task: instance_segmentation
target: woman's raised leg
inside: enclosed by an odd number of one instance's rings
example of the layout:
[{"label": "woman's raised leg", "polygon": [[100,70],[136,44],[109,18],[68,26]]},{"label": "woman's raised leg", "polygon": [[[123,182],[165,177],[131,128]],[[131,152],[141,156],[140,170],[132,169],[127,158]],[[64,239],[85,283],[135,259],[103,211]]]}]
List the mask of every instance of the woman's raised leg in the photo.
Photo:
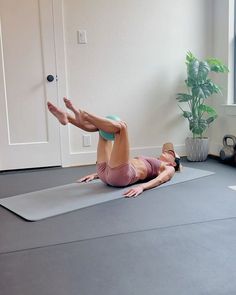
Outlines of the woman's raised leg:
[{"label": "woman's raised leg", "polygon": [[100,129],[106,132],[113,133],[115,134],[115,138],[114,143],[112,148],[112,142],[106,140],[99,136],[99,139],[97,151],[98,152],[97,157],[97,162],[99,163],[104,162],[108,163],[110,167],[117,167],[123,164],[129,163],[129,143],[127,126],[125,122],[120,121],[116,121],[101,117],[96,116],[84,111],[76,109],[73,105],[71,101],[64,97],[65,106],[69,109],[74,113],[76,123],[84,126],[87,124],[91,124],[96,131]]},{"label": "woman's raised leg", "polygon": [[64,125],[68,124],[69,121],[68,120],[67,114],[68,113],[64,112],[58,108],[50,102],[47,102],[48,109],[58,120],[62,125]]},{"label": "woman's raised leg", "polygon": [[84,121],[78,120],[78,118],[74,117],[71,115],[58,108],[54,105],[52,103],[48,102],[47,105],[49,110],[59,121],[62,125],[66,125],[69,123],[70,123],[79,128],[85,131],[91,132],[95,132],[99,130],[92,124],[88,122]]},{"label": "woman's raised leg", "polygon": [[67,114],[67,116],[69,123],[70,123],[79,128],[85,131],[90,132],[94,132],[98,131],[98,128],[96,127],[92,124],[88,122],[83,122],[83,123],[79,121],[74,117],[69,114]]},{"label": "woman's raised leg", "polygon": [[109,163],[111,153],[112,149],[112,141],[108,141],[105,139],[100,135],[99,134],[99,138],[97,148],[97,164],[104,163]]},{"label": "woman's raised leg", "polygon": [[68,109],[74,112],[75,116],[79,120],[84,120],[90,123],[100,129],[106,132],[113,133],[115,134],[115,138],[114,143],[112,148],[112,143],[104,139],[100,135],[98,146],[98,153],[97,155],[98,163],[105,162],[109,164],[109,166],[113,168],[125,164],[129,163],[130,158],[129,147],[130,149],[129,143],[127,125],[125,122],[120,121],[116,121],[101,117],[96,116],[87,112],[81,110],[77,110],[73,105],[71,101],[64,97],[64,101]]},{"label": "woman's raised leg", "polygon": [[74,114],[76,119],[82,123],[84,124],[84,122],[88,122],[93,125],[97,127],[97,128],[109,133],[116,133],[120,131],[120,122],[97,116],[87,112],[80,109],[76,109],[70,100],[66,98],[64,98],[64,101],[67,108],[71,110]]},{"label": "woman's raised leg", "polygon": [[116,133],[115,134],[115,138],[112,150],[110,157],[109,163],[108,163],[111,168],[117,167],[121,165],[129,163],[130,159],[130,149],[129,142],[127,125],[124,121],[120,122],[120,131]]}]

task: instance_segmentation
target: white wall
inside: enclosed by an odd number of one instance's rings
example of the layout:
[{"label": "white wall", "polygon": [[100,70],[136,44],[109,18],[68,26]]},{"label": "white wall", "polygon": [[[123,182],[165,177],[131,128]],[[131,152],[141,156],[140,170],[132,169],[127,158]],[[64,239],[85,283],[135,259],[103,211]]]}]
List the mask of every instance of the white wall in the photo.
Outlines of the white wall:
[{"label": "white wall", "polygon": [[[79,107],[103,116],[107,114],[117,114],[128,123],[132,148],[134,154],[156,155],[160,152],[160,148],[165,141],[173,141],[180,153],[184,155],[184,139],[189,134],[187,122],[182,118],[175,99],[176,93],[184,90],[185,69],[185,53],[190,50],[199,57],[204,57],[212,51],[212,16],[213,0],[102,0],[64,0],[64,15],[68,94]],[[97,134],[92,134],[92,146],[86,148],[82,146],[82,132],[72,126],[69,130],[70,140],[70,151],[64,162],[68,165],[94,163],[97,138]],[[80,29],[87,30],[88,44],[78,45],[76,31]]]},{"label": "white wall", "polygon": [[230,73],[226,75],[215,75],[215,81],[223,88],[223,96],[216,96],[211,100],[218,112],[219,116],[212,126],[209,133],[211,140],[211,153],[219,156],[219,151],[222,146],[222,139],[225,134],[234,134],[236,137],[236,105],[227,107],[226,104],[231,104],[234,98],[233,89],[234,64],[233,60],[234,42],[234,0],[214,0],[213,36],[213,55],[221,60],[229,66]]}]

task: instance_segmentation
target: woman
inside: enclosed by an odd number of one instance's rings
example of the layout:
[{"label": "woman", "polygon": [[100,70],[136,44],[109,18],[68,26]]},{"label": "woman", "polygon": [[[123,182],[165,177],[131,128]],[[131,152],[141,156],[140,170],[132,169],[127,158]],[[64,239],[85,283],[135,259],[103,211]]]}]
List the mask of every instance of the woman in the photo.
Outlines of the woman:
[{"label": "woman", "polygon": [[112,142],[104,139],[100,134],[97,149],[97,173],[85,176],[78,181],[83,182],[88,182],[94,179],[98,178],[108,185],[119,187],[124,187],[138,182],[138,185],[129,189],[123,193],[125,197],[136,197],[144,191],[160,185],[165,182],[170,180],[179,168],[179,159],[174,150],[172,143],[167,143],[163,145],[161,157],[157,158],[143,157],[143,156],[130,159],[128,132],[126,123],[122,121],[116,121],[96,116],[84,111],[76,109],[70,100],[64,97],[64,102],[67,108],[73,112],[74,116],[59,109],[50,102],[47,103],[49,111],[58,119],[61,124],[65,125],[70,123],[78,127],[83,130],[90,132],[95,132],[101,130],[106,132],[115,134],[114,145]]}]

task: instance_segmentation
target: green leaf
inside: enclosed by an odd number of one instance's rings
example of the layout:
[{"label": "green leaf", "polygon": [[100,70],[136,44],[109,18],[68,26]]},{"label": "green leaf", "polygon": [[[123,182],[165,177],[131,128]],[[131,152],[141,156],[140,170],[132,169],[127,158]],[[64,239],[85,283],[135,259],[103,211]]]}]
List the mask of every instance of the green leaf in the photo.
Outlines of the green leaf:
[{"label": "green leaf", "polygon": [[183,117],[184,117],[188,119],[190,119],[192,117],[192,113],[187,111],[183,111]]},{"label": "green leaf", "polygon": [[206,120],[202,120],[202,119],[200,120],[191,120],[189,125],[190,129],[191,132],[196,135],[200,135],[201,136],[203,132],[207,129],[208,125]]},{"label": "green leaf", "polygon": [[217,117],[217,114],[214,108],[208,105],[202,104],[198,107],[198,108],[200,112],[205,112],[209,115],[215,118]]},{"label": "green leaf", "polygon": [[180,102],[187,102],[192,100],[193,98],[191,95],[183,93],[179,93],[176,95],[178,95],[176,99]]},{"label": "green leaf", "polygon": [[208,86],[204,84],[200,85],[197,85],[192,88],[192,93],[194,97],[202,98],[204,99],[210,96],[212,93]]},{"label": "green leaf", "polygon": [[213,80],[208,79],[207,84],[209,88],[210,92],[211,90],[212,95],[214,93],[219,94],[223,95],[222,94],[220,87],[212,81]]},{"label": "green leaf", "polygon": [[213,89],[209,83],[203,83],[205,84],[201,85],[202,93],[204,93],[204,97],[206,98],[210,96],[213,92],[212,93]]},{"label": "green leaf", "polygon": [[206,120],[208,125],[213,122],[216,118],[218,116],[214,117],[216,116],[211,116],[213,117],[210,117]]},{"label": "green leaf", "polygon": [[186,55],[186,63],[187,65],[193,61],[197,59],[196,58],[189,50]]},{"label": "green leaf", "polygon": [[195,80],[191,79],[188,77],[185,81],[186,84],[188,88],[193,88],[191,87],[195,86],[196,83]]},{"label": "green leaf", "polygon": [[222,94],[220,89],[219,86],[212,82],[212,80],[208,79],[204,82],[205,83],[194,85],[192,88],[192,92],[193,96],[205,99],[212,95],[214,93],[218,93]]},{"label": "green leaf", "polygon": [[205,61],[209,64],[210,68],[210,70],[214,72],[220,72],[222,73],[229,72],[229,71],[228,67],[224,64],[218,59],[214,58],[209,58]]},{"label": "green leaf", "polygon": [[188,64],[188,73],[190,81],[195,81],[195,84],[202,83],[206,80],[209,72],[210,72],[210,68],[207,62],[195,60],[194,60]]}]

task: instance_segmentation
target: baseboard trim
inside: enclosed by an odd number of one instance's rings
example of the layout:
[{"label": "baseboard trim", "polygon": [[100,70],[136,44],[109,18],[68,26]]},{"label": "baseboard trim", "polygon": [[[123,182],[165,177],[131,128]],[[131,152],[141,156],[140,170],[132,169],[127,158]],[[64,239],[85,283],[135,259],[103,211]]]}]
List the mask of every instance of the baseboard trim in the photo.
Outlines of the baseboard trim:
[{"label": "baseboard trim", "polygon": [[209,153],[208,158],[216,160],[220,160],[220,157],[216,155],[210,154]]},{"label": "baseboard trim", "polygon": [[223,145],[221,144],[223,143],[220,143],[210,142],[209,150],[209,154],[211,155],[215,155],[213,156],[219,157],[220,151]]}]

